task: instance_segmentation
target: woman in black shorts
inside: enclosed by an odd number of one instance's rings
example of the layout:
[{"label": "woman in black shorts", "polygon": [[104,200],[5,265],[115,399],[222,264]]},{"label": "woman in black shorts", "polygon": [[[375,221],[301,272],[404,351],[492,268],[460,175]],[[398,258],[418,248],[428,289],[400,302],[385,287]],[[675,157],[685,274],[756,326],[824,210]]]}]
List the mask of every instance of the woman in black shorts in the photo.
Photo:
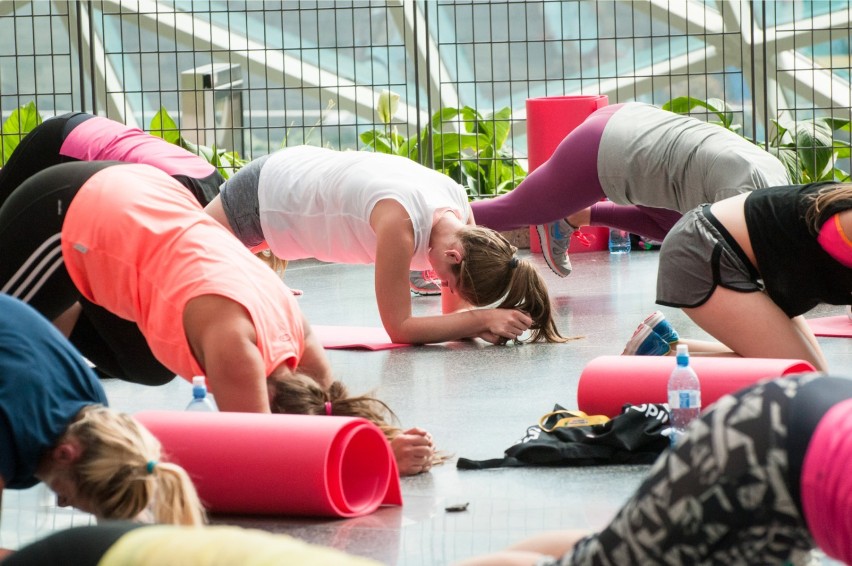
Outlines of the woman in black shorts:
[{"label": "woman in black shorts", "polygon": [[[844,305],[852,304],[852,184],[816,183],[807,185],[766,188],[697,208],[686,214],[672,229],[661,247],[657,283],[657,304],[681,308],[697,324],[722,343],[701,343],[685,339],[691,352],[746,357],[800,359],[808,361],[821,371],[828,371],[827,362],[813,332],[802,315],[821,303]],[[625,353],[664,355],[674,349],[643,323],[631,339]]]}]

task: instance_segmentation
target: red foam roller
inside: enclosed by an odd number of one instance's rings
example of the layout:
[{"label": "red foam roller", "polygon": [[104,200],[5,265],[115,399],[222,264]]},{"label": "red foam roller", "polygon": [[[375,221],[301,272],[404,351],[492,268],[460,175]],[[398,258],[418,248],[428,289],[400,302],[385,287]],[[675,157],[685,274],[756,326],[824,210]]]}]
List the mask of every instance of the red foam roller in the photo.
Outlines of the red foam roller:
[{"label": "red foam roller", "polygon": [[[620,414],[623,404],[667,403],[667,385],[669,377],[676,364],[674,356],[603,356],[594,359],[585,366],[579,380],[577,397],[579,409],[589,414],[602,414],[612,417]],[[703,407],[707,407],[723,396],[753,384],[765,378],[781,377],[790,374],[815,371],[814,365],[802,360],[746,358],[699,357],[694,355],[689,362],[699,377]]]},{"label": "red foam roller", "polygon": [[151,411],[134,415],[159,439],[168,458],[184,467],[192,478],[203,502],[210,512],[248,514],[352,517],[373,513],[382,504],[401,505],[402,501],[396,464],[388,442],[379,428],[365,419],[344,417],[240,413],[216,413]]},{"label": "red foam roller", "polygon": [[[527,144],[529,171],[531,172],[548,160],[564,137],[585,120],[590,114],[608,104],[608,97],[604,95],[592,95],[588,96],[554,96],[526,99],[527,125]],[[573,240],[568,252],[578,252],[602,250],[607,248],[609,230],[604,227],[583,227],[581,231],[591,236],[592,246],[576,245]],[[531,226],[531,251],[540,253],[541,249],[537,236],[534,232],[535,228]]]}]

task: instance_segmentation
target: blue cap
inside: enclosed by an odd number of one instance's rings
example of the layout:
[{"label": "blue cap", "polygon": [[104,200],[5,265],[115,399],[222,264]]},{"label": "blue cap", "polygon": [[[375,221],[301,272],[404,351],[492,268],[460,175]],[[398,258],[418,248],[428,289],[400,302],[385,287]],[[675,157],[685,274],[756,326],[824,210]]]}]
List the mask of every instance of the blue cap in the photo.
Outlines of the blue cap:
[{"label": "blue cap", "polygon": [[689,359],[688,346],[685,344],[677,344],[676,356],[677,364],[679,366],[688,366]]}]

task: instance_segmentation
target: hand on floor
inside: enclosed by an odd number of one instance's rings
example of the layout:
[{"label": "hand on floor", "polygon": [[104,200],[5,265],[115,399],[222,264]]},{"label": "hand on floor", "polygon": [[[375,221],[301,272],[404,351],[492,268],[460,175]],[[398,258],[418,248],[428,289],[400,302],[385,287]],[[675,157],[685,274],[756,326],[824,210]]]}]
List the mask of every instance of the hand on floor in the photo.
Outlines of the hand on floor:
[{"label": "hand on floor", "polygon": [[414,475],[431,470],[435,450],[431,436],[424,430],[417,428],[412,428],[401,433],[390,442],[398,467],[401,476]]}]

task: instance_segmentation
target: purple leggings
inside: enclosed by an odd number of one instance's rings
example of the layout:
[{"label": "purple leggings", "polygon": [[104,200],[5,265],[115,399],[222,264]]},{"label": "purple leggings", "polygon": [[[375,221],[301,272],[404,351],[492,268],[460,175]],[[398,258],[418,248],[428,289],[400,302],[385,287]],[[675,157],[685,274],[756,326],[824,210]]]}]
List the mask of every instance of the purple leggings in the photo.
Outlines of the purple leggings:
[{"label": "purple leggings", "polygon": [[510,230],[529,225],[549,223],[591,207],[591,225],[613,227],[661,241],[681,216],[679,211],[635,205],[620,205],[610,202],[600,202],[605,196],[598,175],[598,149],[606,123],[622,105],[618,104],[599,109],[565,137],[548,160],[532,172],[511,192],[492,199],[475,201],[471,204],[477,224],[500,231]]}]

